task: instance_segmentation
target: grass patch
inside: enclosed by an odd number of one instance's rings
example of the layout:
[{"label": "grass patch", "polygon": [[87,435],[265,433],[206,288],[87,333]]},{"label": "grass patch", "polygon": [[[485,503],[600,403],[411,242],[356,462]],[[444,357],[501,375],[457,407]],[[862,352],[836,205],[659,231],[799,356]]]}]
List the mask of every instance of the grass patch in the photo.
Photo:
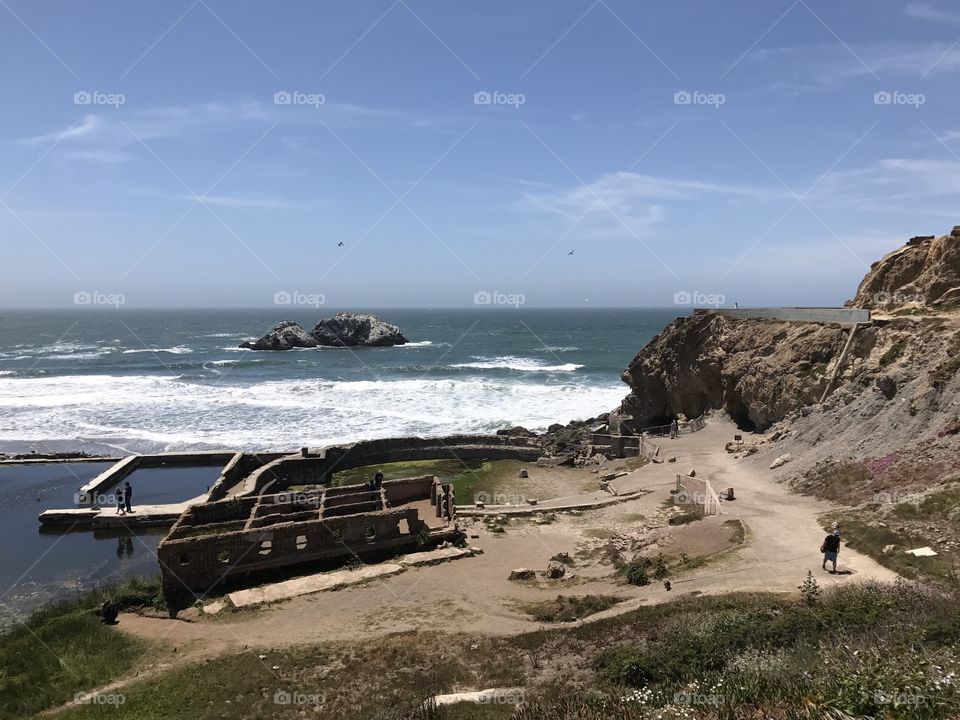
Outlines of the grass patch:
[{"label": "grass patch", "polygon": [[[921,578],[950,583],[956,582],[956,568],[952,556],[942,553],[933,557],[915,557],[904,552],[909,549],[937,544],[921,534],[913,532],[900,532],[890,527],[871,526],[868,522],[856,517],[845,517],[840,523],[843,530],[843,542],[850,547],[871,557],[884,566],[907,578],[915,579]],[[891,544],[895,546],[892,551],[884,554],[883,549]],[[842,561],[842,548],[840,556]]]},{"label": "grass patch", "polygon": [[159,579],[133,578],[122,583],[103,586],[74,599],[55,602],[34,613],[23,625],[0,638],[0,718],[21,718],[74,699],[75,694],[99,686],[128,672],[144,651],[143,645],[113,627],[101,624],[98,611],[105,600],[110,599],[125,608],[159,604]]},{"label": "grass patch", "polygon": [[253,650],[200,663],[180,666],[158,678],[137,682],[123,688],[125,701],[119,710],[88,705],[64,711],[55,717],[76,720],[121,716],[126,720],[165,720],[172,717],[203,720],[305,717],[344,720],[380,720],[408,718],[498,718],[501,708],[490,714],[486,706],[460,706],[422,714],[418,709],[429,696],[465,687],[507,687],[525,685],[523,655],[503,642],[466,636],[408,631],[377,639],[340,645],[327,644],[276,651]]},{"label": "grass patch", "polygon": [[623,598],[605,595],[565,596],[558,595],[557,599],[534,603],[529,603],[524,606],[525,611],[535,620],[548,623],[569,622],[583,618],[608,609],[623,600]]},{"label": "grass patch", "polygon": [[731,530],[731,542],[737,545],[742,544],[745,538],[745,527],[741,520],[737,519],[725,520],[723,525]]}]

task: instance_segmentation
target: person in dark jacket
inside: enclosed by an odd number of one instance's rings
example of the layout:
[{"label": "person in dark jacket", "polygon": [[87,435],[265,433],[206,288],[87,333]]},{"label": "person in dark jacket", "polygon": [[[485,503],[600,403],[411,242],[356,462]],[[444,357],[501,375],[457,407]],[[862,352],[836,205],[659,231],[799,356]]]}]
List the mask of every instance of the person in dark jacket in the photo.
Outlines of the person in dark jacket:
[{"label": "person in dark jacket", "polygon": [[132,488],[127,480],[124,485],[123,494],[125,508],[127,513],[131,513],[132,511],[131,503],[132,497]]},{"label": "person in dark jacket", "polygon": [[840,546],[840,537],[839,532],[833,532],[826,536],[822,544],[820,549],[824,556],[822,564],[822,569],[826,570],[826,564],[828,561],[832,562],[832,573],[836,573],[837,569],[837,559]]}]

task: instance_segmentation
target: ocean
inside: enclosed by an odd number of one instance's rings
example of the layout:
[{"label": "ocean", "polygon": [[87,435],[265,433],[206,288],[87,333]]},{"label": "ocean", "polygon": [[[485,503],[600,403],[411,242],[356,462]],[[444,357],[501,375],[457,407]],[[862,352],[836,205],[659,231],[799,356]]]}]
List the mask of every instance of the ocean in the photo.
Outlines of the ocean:
[{"label": "ocean", "polygon": [[[87,450],[115,455],[189,449],[285,450],[374,437],[489,432],[519,424],[538,431],[553,423],[591,417],[616,407],[628,390],[618,377],[638,350],[676,316],[676,310],[374,310],[381,318],[399,325],[411,343],[393,348],[311,349],[277,352],[240,351],[239,342],[261,335],[279,320],[294,319],[310,329],[327,312],[260,310],[121,310],[111,311],[0,311],[0,452]],[[0,544],[18,549],[0,565],[0,632],[45,601],[130,575],[157,574],[156,546],[166,529],[150,529],[141,533],[41,530],[36,514],[46,509],[72,507],[76,489],[108,466],[102,463],[0,466]],[[216,478],[217,468],[183,468],[133,474],[134,502],[180,502],[202,493]]]},{"label": "ocean", "polygon": [[401,328],[411,343],[391,348],[325,348],[272,352],[240,350],[240,341],[260,336],[279,320],[294,319],[309,329],[330,310],[122,310],[2,311],[0,316],[0,452],[83,450],[122,454],[194,449],[288,450],[345,441],[390,436],[493,432],[516,424],[541,431],[550,424],[591,417],[616,407],[628,389],[618,377],[638,350],[678,314],[674,309],[529,310],[523,309],[442,310],[371,310]]}]

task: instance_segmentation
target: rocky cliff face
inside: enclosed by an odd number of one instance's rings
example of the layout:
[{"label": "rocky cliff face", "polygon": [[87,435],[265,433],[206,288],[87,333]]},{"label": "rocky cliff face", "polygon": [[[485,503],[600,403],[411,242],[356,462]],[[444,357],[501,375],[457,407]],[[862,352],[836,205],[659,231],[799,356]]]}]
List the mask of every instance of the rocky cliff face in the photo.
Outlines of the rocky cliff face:
[{"label": "rocky cliff face", "polygon": [[[960,318],[953,304],[960,299],[960,226],[950,236],[916,238],[871,266],[851,305],[891,311],[895,318],[879,319],[858,330],[841,367],[840,360],[851,329],[831,324],[735,319],[706,311],[676,320],[639,352],[621,378],[631,387],[618,413],[631,416],[634,428],[668,422],[677,412],[692,417],[713,409],[725,411],[744,429],[764,431],[777,423],[868,394],[874,399],[862,411],[876,413],[875,402],[898,402],[916,415],[936,397],[955,385],[960,363]],[[829,384],[831,391],[823,407],[819,402]],[[909,398],[901,391],[909,385]]]},{"label": "rocky cliff face", "polygon": [[621,413],[632,416],[634,426],[641,427],[668,423],[678,412],[693,418],[711,409],[725,410],[744,429],[764,430],[793,411],[817,401],[828,383],[827,370],[830,362],[842,351],[847,332],[838,326],[734,319],[705,311],[675,321],[639,352],[621,378],[632,388],[620,409]]},{"label": "rocky cliff face", "polygon": [[960,226],[956,226],[949,235],[939,237],[923,236],[913,238],[904,246],[890,253],[873,265],[861,283],[854,299],[846,303],[854,307],[887,311],[899,308],[947,307],[957,305],[960,300]]},{"label": "rocky cliff face", "polygon": [[323,319],[317,323],[313,331],[309,332],[294,321],[282,321],[276,325],[262,337],[255,341],[242,342],[239,347],[254,350],[269,350],[273,351],[322,346],[346,347],[359,346],[389,346],[405,344],[407,340],[396,325],[389,324],[370,314],[339,313],[335,316]]}]

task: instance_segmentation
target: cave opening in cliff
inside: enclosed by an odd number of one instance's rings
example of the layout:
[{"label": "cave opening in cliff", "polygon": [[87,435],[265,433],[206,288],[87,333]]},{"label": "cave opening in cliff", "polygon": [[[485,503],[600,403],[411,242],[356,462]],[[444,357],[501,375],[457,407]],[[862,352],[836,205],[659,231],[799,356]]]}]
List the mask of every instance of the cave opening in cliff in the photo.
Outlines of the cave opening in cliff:
[{"label": "cave opening in cliff", "polygon": [[734,421],[739,429],[746,432],[754,432],[756,429],[756,424],[750,419],[748,409],[742,402],[736,401],[728,401],[726,405],[726,410],[731,419]]}]

